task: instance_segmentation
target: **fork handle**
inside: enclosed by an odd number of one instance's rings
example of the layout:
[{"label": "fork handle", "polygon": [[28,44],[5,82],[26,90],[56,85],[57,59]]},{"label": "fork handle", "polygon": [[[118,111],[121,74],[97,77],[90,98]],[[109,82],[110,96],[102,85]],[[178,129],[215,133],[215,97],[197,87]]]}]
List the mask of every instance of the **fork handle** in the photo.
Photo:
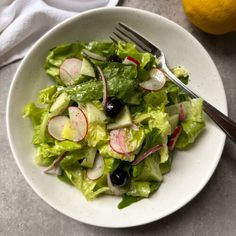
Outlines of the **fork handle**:
[{"label": "fork handle", "polygon": [[[225,133],[235,144],[236,142],[236,123],[213,106],[209,103],[203,99],[203,109],[205,112]],[[162,69],[165,73],[168,78],[175,84],[183,90],[192,98],[198,98],[201,96],[199,96],[191,90],[181,81],[172,73],[166,65],[162,65]]]}]

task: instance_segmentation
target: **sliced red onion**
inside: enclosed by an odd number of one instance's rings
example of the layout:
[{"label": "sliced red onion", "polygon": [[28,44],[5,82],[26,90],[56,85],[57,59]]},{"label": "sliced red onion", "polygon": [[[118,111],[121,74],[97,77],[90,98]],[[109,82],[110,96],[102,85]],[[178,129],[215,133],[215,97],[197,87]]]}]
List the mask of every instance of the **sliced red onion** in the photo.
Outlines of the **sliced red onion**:
[{"label": "sliced red onion", "polygon": [[179,109],[179,119],[180,121],[184,121],[186,118],[186,117],[183,104],[181,103],[180,102]]},{"label": "sliced red onion", "polygon": [[86,49],[83,49],[83,52],[84,54],[92,59],[98,60],[101,61],[106,61],[106,57],[104,57],[98,54],[92,52]]},{"label": "sliced red onion", "polygon": [[128,56],[124,59],[123,64],[132,64],[136,66],[138,66],[140,64],[139,61],[138,61],[134,58],[130,56]]},{"label": "sliced red onion", "polygon": [[170,139],[167,145],[170,152],[171,151],[174,149],[174,148],[177,140],[180,134],[182,129],[181,130],[181,126],[176,126],[176,127],[173,133],[172,134]]},{"label": "sliced red onion", "polygon": [[163,146],[162,144],[159,144],[153,147],[147,151],[143,153],[143,154],[138,157],[137,158],[132,164],[132,165],[136,165],[140,163],[141,162],[150,155],[160,150]]},{"label": "sliced red onion", "polygon": [[103,100],[102,102],[104,107],[107,103],[108,95],[108,86],[106,78],[105,78],[103,73],[99,66],[97,66],[97,68],[98,70],[103,83]]},{"label": "sliced red onion", "polygon": [[65,153],[63,153],[63,154],[53,161],[53,163],[43,171],[44,173],[49,174],[55,175],[59,175],[61,174],[60,163],[64,158],[65,157]]},{"label": "sliced red onion", "polygon": [[114,186],[112,183],[109,172],[107,175],[107,183],[110,190],[112,194],[119,196],[124,194],[126,191],[125,189],[118,186]]}]

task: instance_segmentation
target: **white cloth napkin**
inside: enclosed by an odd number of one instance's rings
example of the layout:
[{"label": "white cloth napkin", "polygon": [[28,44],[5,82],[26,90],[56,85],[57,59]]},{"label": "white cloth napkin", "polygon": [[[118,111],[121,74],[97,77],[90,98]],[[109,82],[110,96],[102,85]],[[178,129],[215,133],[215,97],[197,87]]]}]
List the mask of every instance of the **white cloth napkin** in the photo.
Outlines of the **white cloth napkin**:
[{"label": "white cloth napkin", "polygon": [[106,0],[0,0],[0,67],[8,64],[16,60],[23,58],[27,51],[36,40],[56,24],[78,13],[89,9],[101,7],[107,7],[116,5],[118,1]]}]

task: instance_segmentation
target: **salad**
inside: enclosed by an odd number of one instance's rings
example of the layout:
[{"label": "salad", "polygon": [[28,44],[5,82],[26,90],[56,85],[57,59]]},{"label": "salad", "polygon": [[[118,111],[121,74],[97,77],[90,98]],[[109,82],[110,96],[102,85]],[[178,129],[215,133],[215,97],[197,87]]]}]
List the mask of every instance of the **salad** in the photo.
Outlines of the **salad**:
[{"label": "salad", "polygon": [[[74,186],[82,192],[86,199],[91,200],[105,194],[122,196],[118,207],[120,209],[140,200],[151,196],[160,186],[163,181],[163,176],[171,170],[171,165],[175,149],[185,149],[191,145],[205,126],[203,114],[203,104],[201,99],[191,99],[180,89],[165,77],[164,73],[159,69],[156,58],[151,53],[139,51],[134,44],[121,42],[117,44],[111,42],[93,41],[88,43],[77,42],[70,44],[61,45],[51,49],[47,55],[44,67],[47,74],[54,80],[54,84],[39,91],[37,101],[29,103],[24,107],[24,117],[29,117],[32,121],[34,132],[32,142],[37,149],[35,163],[45,168],[43,173],[56,175],[61,181]],[[182,67],[178,66],[171,70],[183,83],[187,84],[189,79],[189,73]]]}]

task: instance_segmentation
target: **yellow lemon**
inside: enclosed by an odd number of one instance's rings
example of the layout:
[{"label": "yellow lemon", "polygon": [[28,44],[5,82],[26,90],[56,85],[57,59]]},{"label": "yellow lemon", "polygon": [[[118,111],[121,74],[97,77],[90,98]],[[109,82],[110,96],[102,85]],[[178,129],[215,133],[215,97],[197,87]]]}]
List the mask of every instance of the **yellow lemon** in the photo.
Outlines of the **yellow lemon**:
[{"label": "yellow lemon", "polygon": [[183,4],[184,10],[187,16],[193,24],[205,32],[217,35],[224,34],[229,32],[236,31],[236,0],[182,0]]}]

